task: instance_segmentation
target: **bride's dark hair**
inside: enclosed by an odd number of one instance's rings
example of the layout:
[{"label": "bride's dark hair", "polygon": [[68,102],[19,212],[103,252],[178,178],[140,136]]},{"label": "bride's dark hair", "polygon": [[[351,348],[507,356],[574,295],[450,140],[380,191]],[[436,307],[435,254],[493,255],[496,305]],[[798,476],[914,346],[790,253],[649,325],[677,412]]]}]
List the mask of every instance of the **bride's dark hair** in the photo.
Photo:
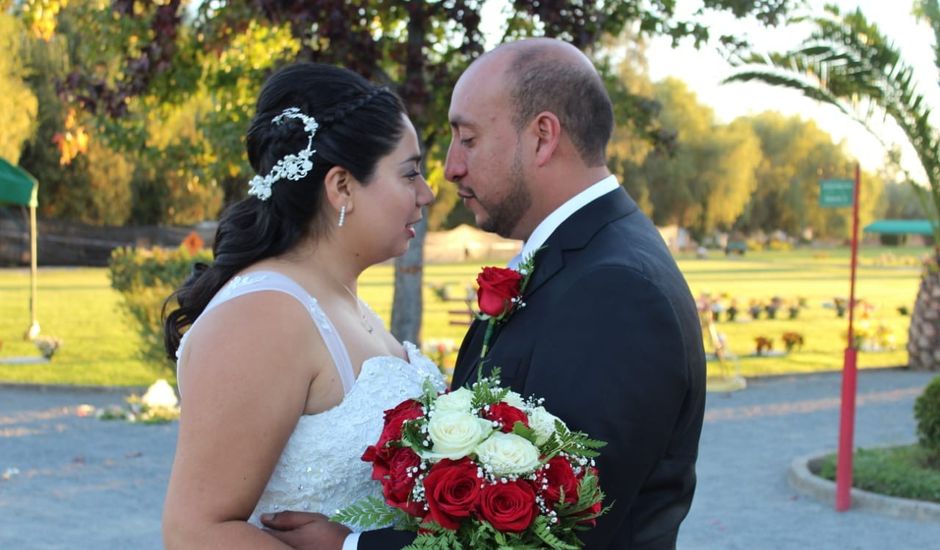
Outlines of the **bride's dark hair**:
[{"label": "bride's dark hair", "polygon": [[[266,175],[279,160],[306,148],[308,137],[302,121],[289,119],[277,125],[271,121],[289,107],[297,107],[304,114],[315,118],[319,126],[313,141],[313,169],[299,181],[283,179],[273,184],[271,197],[264,201],[252,196],[231,205],[221,214],[213,246],[214,260],[211,266],[197,264],[187,281],[168,298],[163,307],[165,349],[174,360],[184,329],[198,318],[214,295],[237,273],[253,263],[285,253],[307,237],[317,238],[330,230],[330,224],[323,212],[325,174],[335,166],[343,166],[363,185],[369,182],[380,159],[393,151],[404,131],[402,102],[395,94],[346,69],[316,63],[296,63],[279,70],[265,82],[258,99],[255,115],[247,132],[246,145],[249,162],[258,175]],[[169,311],[176,302],[178,307]]]}]

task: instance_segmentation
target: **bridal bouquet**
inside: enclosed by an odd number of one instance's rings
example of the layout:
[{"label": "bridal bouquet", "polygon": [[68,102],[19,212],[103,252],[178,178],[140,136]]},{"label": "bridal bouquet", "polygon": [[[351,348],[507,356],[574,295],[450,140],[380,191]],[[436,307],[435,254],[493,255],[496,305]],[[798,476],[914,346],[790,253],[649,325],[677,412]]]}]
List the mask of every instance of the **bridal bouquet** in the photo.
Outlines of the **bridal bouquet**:
[{"label": "bridal bouquet", "polygon": [[392,525],[419,533],[411,548],[535,548],[576,549],[582,546],[575,532],[593,527],[596,518],[605,511],[593,458],[605,443],[587,438],[583,433],[570,431],[563,422],[544,409],[541,399],[526,398],[499,386],[497,368],[491,377],[478,380],[473,386],[439,394],[429,384],[420,398],[407,400],[385,412],[385,425],[378,441],[366,449],[362,459],[372,464],[372,478],[382,483],[384,499],[367,499],[338,512],[332,520],[367,528]]}]

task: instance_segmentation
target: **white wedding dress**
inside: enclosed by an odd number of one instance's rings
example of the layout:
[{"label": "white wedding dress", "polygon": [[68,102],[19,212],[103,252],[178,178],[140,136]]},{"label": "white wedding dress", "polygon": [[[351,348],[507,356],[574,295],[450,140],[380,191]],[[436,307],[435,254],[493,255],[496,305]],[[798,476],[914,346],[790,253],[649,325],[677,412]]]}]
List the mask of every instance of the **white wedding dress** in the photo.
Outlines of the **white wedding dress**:
[{"label": "white wedding dress", "polygon": [[[443,391],[445,383],[436,365],[409,342],[403,342],[409,360],[394,356],[373,357],[363,363],[359,376],[355,379],[348,353],[338,333],[316,300],[294,281],[279,272],[265,271],[234,277],[207,305],[205,312],[224,302],[252,292],[272,291],[286,293],[301,302],[310,312],[313,324],[320,333],[330,352],[343,384],[345,395],[341,403],[322,413],[301,416],[249,520],[253,524],[260,525],[259,516],[264,513],[291,510],[318,512],[329,515],[368,496],[381,496],[381,485],[371,479],[371,465],[360,459],[366,447],[376,442],[383,428],[383,413],[406,399],[420,396],[425,380],[430,380],[439,391]],[[180,344],[177,358],[186,342],[187,331]]]}]

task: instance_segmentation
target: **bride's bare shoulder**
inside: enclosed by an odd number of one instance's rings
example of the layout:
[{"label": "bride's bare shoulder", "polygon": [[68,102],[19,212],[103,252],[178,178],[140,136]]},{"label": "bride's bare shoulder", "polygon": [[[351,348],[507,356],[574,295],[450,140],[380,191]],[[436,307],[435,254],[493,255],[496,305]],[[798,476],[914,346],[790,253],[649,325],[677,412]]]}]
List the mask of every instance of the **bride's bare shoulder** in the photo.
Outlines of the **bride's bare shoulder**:
[{"label": "bride's bare shoulder", "polygon": [[[329,356],[325,344],[312,323],[309,311],[300,301],[284,293],[275,291],[260,291],[243,295],[220,304],[203,314],[187,339],[187,347],[183,363],[187,365],[198,364],[203,372],[219,369],[233,374],[235,370],[260,368],[269,371],[275,365],[280,374],[308,378],[316,376],[315,367],[324,362],[316,359]],[[186,370],[181,362],[181,370]]]}]

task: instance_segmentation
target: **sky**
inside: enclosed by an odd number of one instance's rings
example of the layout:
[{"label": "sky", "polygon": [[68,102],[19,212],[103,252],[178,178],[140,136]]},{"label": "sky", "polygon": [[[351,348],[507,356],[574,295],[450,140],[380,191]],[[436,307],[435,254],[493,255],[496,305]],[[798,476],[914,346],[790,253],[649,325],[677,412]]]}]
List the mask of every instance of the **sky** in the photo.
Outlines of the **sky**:
[{"label": "sky", "polygon": [[[735,117],[771,110],[812,120],[837,142],[844,141],[848,153],[858,159],[864,169],[875,171],[884,163],[885,151],[881,144],[861,126],[835,108],[805,98],[797,92],[757,83],[720,84],[734,70],[713,45],[706,45],[696,51],[690,40],[674,48],[668,37],[658,37],[651,40],[646,51],[650,78],[655,81],[668,77],[678,78],[686,82],[701,102],[713,108],[719,122],[731,122]],[[844,12],[860,8],[870,21],[876,22],[881,31],[898,45],[906,62],[914,67],[918,88],[931,106],[940,113],[940,89],[937,85],[937,71],[932,52],[933,36],[928,26],[911,15],[912,0],[807,0],[814,13],[821,10],[824,3],[836,3]],[[809,25],[767,28],[753,19],[738,20],[729,14],[713,13],[703,17],[714,38],[723,34],[745,35],[758,52],[784,51],[796,46],[812,30]],[[900,131],[892,122],[882,123],[880,118],[873,123],[884,142],[902,145],[902,162],[916,180],[927,181],[915,155]],[[484,6],[483,25],[498,40],[501,1],[491,1]],[[701,3],[697,0],[677,0],[677,14],[691,14]]]},{"label": "sky", "polygon": [[[836,141],[845,140],[846,150],[858,159],[864,169],[875,170],[883,164],[885,152],[878,140],[836,108],[805,98],[797,92],[757,83],[720,84],[722,80],[732,73],[732,68],[712,46],[697,50],[689,43],[673,49],[669,39],[656,37],[649,45],[647,52],[650,76],[654,81],[670,76],[682,79],[697,93],[700,101],[714,108],[719,121],[728,122],[739,116],[770,110],[814,120],[820,128],[831,134]],[[940,108],[940,96],[932,50],[933,35],[926,23],[918,22],[911,13],[912,0],[835,0],[843,12],[860,8],[869,20],[876,22],[880,30],[898,46],[905,61],[914,68],[918,88],[930,104]],[[759,52],[784,51],[797,45],[811,30],[810,26],[793,26],[781,28],[767,28],[752,20],[738,21],[729,15],[715,14],[707,18],[713,36],[728,32],[744,33]],[[926,181],[912,148],[907,146],[903,135],[893,122],[882,124],[879,116],[874,125],[885,142],[903,144],[903,164],[917,180]],[[679,6],[688,7],[697,4],[688,0],[679,0]],[[823,3],[810,0],[814,7]]]}]

